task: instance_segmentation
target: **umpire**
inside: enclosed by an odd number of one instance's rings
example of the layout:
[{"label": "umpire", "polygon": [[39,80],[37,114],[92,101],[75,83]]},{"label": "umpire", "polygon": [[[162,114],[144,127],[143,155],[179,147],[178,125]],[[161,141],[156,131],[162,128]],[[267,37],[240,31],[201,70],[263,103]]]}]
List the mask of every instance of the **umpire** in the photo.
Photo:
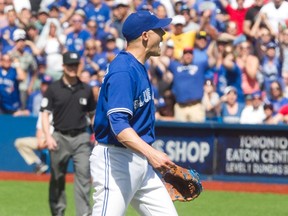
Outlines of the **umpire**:
[{"label": "umpire", "polygon": [[[91,152],[90,137],[87,131],[87,113],[92,120],[94,115],[95,105],[95,101],[93,95],[92,90],[88,85],[83,83],[78,79],[77,75],[80,59],[79,55],[75,52],[67,52],[63,54],[63,69],[64,73],[61,79],[51,84],[47,90],[41,103],[41,111],[43,111],[43,129],[46,136],[46,142],[50,151],[51,163],[51,176],[49,190],[49,202],[52,215],[63,216],[66,208],[65,181],[65,176],[69,159],[72,158],[74,166],[75,175],[74,190],[77,216],[90,215],[91,211],[89,202],[90,198],[90,188],[91,184],[89,162],[89,157]],[[49,129],[49,114],[53,114],[53,125],[55,129],[54,133],[50,136]]]}]

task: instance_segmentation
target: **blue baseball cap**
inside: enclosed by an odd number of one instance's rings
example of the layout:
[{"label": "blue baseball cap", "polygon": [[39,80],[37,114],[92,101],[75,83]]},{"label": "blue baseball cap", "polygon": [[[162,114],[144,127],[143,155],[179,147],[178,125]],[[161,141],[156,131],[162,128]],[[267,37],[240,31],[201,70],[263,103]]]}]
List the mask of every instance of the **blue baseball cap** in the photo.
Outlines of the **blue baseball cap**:
[{"label": "blue baseball cap", "polygon": [[128,17],[125,21],[123,25],[122,32],[124,36],[128,42],[137,38],[145,31],[147,31],[155,29],[162,28],[170,24],[172,20],[173,19],[169,18],[160,19],[152,13],[148,11],[140,11],[130,14]]},{"label": "blue baseball cap", "polygon": [[258,91],[254,91],[252,94],[252,99],[261,98],[262,98],[262,93],[259,89]]},{"label": "blue baseball cap", "polygon": [[53,78],[50,76],[46,74],[44,74],[41,78],[41,83],[47,84],[51,84],[53,82]]},{"label": "blue baseball cap", "polygon": [[272,41],[270,41],[267,45],[266,43],[266,48],[269,49],[271,48],[274,49],[278,46],[276,42]]}]

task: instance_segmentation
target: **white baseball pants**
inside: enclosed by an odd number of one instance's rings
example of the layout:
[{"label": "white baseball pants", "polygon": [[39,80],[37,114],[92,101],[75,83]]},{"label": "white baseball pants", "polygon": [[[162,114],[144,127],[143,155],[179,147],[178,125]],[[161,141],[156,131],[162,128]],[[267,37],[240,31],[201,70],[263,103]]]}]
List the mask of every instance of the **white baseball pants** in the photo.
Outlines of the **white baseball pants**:
[{"label": "white baseball pants", "polygon": [[90,160],[90,167],[93,180],[93,186],[95,190],[93,196],[94,203],[92,216],[124,216],[130,203],[140,215],[147,216],[176,216],[178,215],[169,195],[166,189],[160,179],[150,165],[145,157],[136,153],[129,149],[107,145],[99,144],[94,147]]}]

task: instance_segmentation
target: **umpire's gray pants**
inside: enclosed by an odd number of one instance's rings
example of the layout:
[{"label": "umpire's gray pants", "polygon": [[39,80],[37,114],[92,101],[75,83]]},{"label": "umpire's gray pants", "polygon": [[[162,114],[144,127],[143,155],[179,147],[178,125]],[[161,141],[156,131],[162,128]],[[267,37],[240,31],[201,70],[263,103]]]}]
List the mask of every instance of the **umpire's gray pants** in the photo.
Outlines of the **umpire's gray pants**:
[{"label": "umpire's gray pants", "polygon": [[74,188],[76,211],[77,216],[89,215],[91,211],[90,206],[90,196],[91,182],[89,162],[89,157],[91,153],[90,137],[87,132],[82,133],[72,138],[70,135],[64,135],[59,132],[54,132],[53,135],[58,145],[56,151],[50,151],[51,164],[51,176],[49,190],[49,199],[50,209],[53,216],[63,216],[65,211],[66,205],[65,182],[65,175],[67,171],[68,162],[70,158],[72,158],[75,175],[74,182]]}]

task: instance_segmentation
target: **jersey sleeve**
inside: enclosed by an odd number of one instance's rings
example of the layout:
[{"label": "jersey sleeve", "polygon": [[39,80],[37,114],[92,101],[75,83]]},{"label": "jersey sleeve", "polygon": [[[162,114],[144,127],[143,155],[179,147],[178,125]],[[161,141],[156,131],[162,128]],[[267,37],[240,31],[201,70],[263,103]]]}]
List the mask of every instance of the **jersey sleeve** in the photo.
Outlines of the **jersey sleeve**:
[{"label": "jersey sleeve", "polygon": [[133,94],[134,94],[134,90],[133,86],[134,86],[132,77],[129,74],[129,72],[119,72],[112,75],[111,75],[107,81],[106,90],[105,88],[108,102],[107,100],[107,116],[108,116],[113,113],[117,112],[121,112],[128,113],[131,118],[133,115],[133,103],[134,99]]},{"label": "jersey sleeve", "polygon": [[40,112],[41,112],[45,111],[52,112],[53,96],[53,92],[51,88],[51,87],[50,85],[45,93],[43,99],[42,97]]}]

